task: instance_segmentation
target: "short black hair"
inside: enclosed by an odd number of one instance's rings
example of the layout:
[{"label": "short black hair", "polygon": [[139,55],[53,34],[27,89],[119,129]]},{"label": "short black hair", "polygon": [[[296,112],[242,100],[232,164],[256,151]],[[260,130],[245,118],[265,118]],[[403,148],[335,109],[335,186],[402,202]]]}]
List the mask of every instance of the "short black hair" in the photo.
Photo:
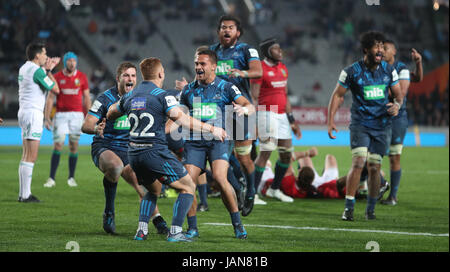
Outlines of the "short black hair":
[{"label": "short black hair", "polygon": [[220,28],[223,21],[234,21],[236,25],[237,30],[240,32],[240,37],[242,37],[244,33],[244,31],[241,24],[240,20],[236,17],[232,15],[226,14],[228,15],[222,15],[219,19],[217,29],[217,31],[220,31]]},{"label": "short black hair", "polygon": [[392,44],[395,48],[397,48],[396,44],[393,40],[389,39],[387,39],[383,42],[386,43]]},{"label": "short black hair", "polygon": [[197,51],[196,55],[208,55],[210,60],[213,64],[217,64],[217,60],[218,58],[216,52],[212,50],[208,49],[201,49]]},{"label": "short black hair", "polygon": [[366,48],[368,50],[373,47],[373,46],[376,42],[380,42],[384,43],[386,40],[386,38],[384,34],[380,32],[376,31],[367,31],[369,32],[364,32],[360,37],[360,41],[363,53],[365,53]]},{"label": "short black hair", "polygon": [[35,58],[37,54],[42,52],[45,47],[45,43],[35,42],[34,43],[30,43],[26,48],[26,55],[28,60],[31,61]]}]

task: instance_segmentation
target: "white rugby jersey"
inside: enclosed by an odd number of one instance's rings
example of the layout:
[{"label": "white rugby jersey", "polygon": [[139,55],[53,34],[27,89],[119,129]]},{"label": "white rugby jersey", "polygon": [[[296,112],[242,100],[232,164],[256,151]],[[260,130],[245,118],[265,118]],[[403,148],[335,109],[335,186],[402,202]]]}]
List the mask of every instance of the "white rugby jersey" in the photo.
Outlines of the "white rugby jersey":
[{"label": "white rugby jersey", "polygon": [[35,109],[43,111],[45,106],[46,92],[52,89],[55,83],[48,77],[45,70],[41,67],[31,61],[27,61],[19,70],[18,80],[19,88],[19,107],[21,110],[26,109]]}]

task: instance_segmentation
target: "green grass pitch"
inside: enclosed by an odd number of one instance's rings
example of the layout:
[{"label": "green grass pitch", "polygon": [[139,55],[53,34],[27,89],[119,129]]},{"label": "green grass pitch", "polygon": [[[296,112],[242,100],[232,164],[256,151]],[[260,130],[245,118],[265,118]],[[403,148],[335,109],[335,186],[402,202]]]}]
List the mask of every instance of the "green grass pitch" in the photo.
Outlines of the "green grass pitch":
[{"label": "green grass pitch", "polygon": [[[68,152],[66,146],[62,154],[56,178],[56,187],[50,189],[42,187],[48,177],[52,147],[42,146],[33,172],[32,193],[41,199],[42,203],[18,203],[18,167],[22,148],[2,146],[0,152],[0,252],[67,252],[66,247],[70,241],[76,241],[81,252],[177,251],[184,252],[280,252],[368,252],[370,243],[375,242],[380,252],[449,252],[449,148],[404,147],[402,160],[403,174],[398,196],[399,204],[395,207],[376,205],[377,219],[369,222],[364,219],[365,200],[359,200],[355,205],[355,222],[345,222],[340,220],[345,200],[296,199],[293,204],[267,199],[267,206],[256,206],[250,216],[241,218],[248,232],[248,240],[238,240],[234,237],[229,215],[219,198],[208,198],[210,211],[198,213],[199,238],[193,243],[168,243],[163,236],[157,235],[151,223],[149,227],[150,233],[147,241],[133,241],[137,225],[139,209],[138,196],[130,186],[120,179],[116,199],[116,224],[118,236],[107,235],[102,228],[102,214],[104,206],[104,198],[101,173],[94,165],[91,159],[89,146],[81,147],[75,177],[79,186],[73,189],[67,185]],[[313,160],[319,173],[323,170],[324,157],[327,153],[334,154],[337,158],[341,175],[346,174],[351,163],[349,147],[318,147],[319,155]],[[161,213],[170,225],[174,197],[157,200]],[[382,168],[389,178],[389,162],[385,157]],[[271,159],[274,163],[278,154],[273,154]],[[296,147],[296,150],[304,150],[308,147]]]}]

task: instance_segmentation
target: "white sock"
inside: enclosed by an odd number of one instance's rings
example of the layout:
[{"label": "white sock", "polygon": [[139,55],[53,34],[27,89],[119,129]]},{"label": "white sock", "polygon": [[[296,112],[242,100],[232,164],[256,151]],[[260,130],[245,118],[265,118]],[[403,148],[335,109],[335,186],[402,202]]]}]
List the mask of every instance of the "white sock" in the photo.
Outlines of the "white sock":
[{"label": "white sock", "polygon": [[355,198],[355,197],[350,195],[346,195],[345,198],[349,200],[354,200]]},{"label": "white sock", "polygon": [[172,225],[170,231],[171,234],[176,234],[181,232],[182,231],[182,227],[180,226],[178,226]]},{"label": "white sock", "polygon": [[138,230],[142,230],[144,233],[144,235],[147,235],[148,233],[148,223],[146,222],[141,222],[140,220]]},{"label": "white sock", "polygon": [[31,194],[31,185],[34,163],[21,161],[19,167],[19,196],[23,198],[24,199],[28,198]]},{"label": "white sock", "polygon": [[161,213],[158,213],[156,214],[150,218],[150,221],[153,221],[153,219],[161,215],[159,214]]}]

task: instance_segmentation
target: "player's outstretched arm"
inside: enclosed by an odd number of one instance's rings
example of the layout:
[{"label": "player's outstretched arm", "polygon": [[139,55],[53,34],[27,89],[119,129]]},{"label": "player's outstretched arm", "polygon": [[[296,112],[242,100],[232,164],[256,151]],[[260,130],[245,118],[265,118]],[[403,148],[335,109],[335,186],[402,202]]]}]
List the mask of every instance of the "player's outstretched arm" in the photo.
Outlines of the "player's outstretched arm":
[{"label": "player's outstretched arm", "polygon": [[223,142],[228,136],[226,132],[222,128],[213,126],[209,124],[200,121],[186,114],[178,107],[173,107],[175,108],[170,109],[167,114],[169,118],[178,124],[182,126],[190,129],[197,132],[208,132],[212,134],[217,139]]},{"label": "player's outstretched arm", "polygon": [[239,114],[238,115],[238,116],[247,115],[247,116],[255,113],[256,112],[255,108],[244,96],[240,96],[233,102],[232,103],[234,107],[234,111]]},{"label": "player's outstretched arm", "polygon": [[330,139],[336,139],[336,136],[333,135],[333,131],[339,132],[334,122],[334,118],[337,111],[343,101],[345,93],[346,93],[347,89],[340,84],[338,82],[332,94],[328,107],[328,116],[327,120],[328,134]]},{"label": "player's outstretched arm", "polygon": [[99,123],[98,124],[99,119],[93,115],[87,114],[82,126],[82,132],[88,134],[93,134],[101,136],[103,139],[103,133],[106,126],[106,118],[103,118],[101,122]]},{"label": "player's outstretched arm", "polygon": [[116,103],[110,106],[107,113],[106,118],[109,120],[114,120],[122,116],[123,114],[118,108],[119,102],[116,102]]},{"label": "player's outstretched arm", "polygon": [[87,114],[83,122],[82,128],[81,129],[83,133],[90,134],[95,134],[95,127],[100,119],[90,114]]},{"label": "player's outstretched arm", "polygon": [[410,73],[410,77],[412,82],[419,82],[423,80],[423,74],[422,57],[421,55],[416,49],[412,48],[411,51],[411,57],[413,61],[414,61],[416,66],[416,70],[415,71]]},{"label": "player's outstretched arm", "polygon": [[234,77],[251,78],[251,79],[256,78],[260,78],[263,74],[262,66],[260,61],[258,60],[254,60],[249,62],[249,70],[245,71],[243,71],[236,69],[230,69],[229,71],[229,75],[230,77]]},{"label": "player's outstretched arm", "polygon": [[188,82],[185,77],[182,77],[182,80],[175,80],[175,89],[180,91],[184,89],[183,88],[188,84]]}]

